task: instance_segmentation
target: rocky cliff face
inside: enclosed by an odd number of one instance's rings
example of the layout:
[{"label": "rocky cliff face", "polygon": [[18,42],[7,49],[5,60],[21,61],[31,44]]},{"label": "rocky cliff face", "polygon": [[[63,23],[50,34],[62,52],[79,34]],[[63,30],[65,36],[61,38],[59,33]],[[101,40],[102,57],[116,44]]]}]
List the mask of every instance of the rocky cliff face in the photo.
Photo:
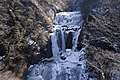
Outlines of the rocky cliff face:
[{"label": "rocky cliff face", "polygon": [[[23,75],[26,75],[25,71],[30,64],[34,64],[39,62],[40,61],[44,58],[52,56],[51,51],[50,37],[49,34],[51,32],[52,26],[52,20],[57,12],[66,11],[81,10],[82,13],[85,21],[83,27],[83,29],[79,38],[78,47],[79,51],[83,46],[87,46],[86,51],[86,52],[88,56],[89,63],[88,64],[89,72],[91,72],[91,76],[95,74],[97,78],[101,80],[119,80],[120,78],[120,46],[120,13],[120,1],[118,0],[113,0],[115,1],[109,0],[61,0],[1,0],[0,3],[0,79],[7,80],[7,79],[12,80],[19,80],[24,78]],[[72,46],[71,44],[71,40],[66,44],[68,48]],[[71,39],[71,34],[65,37]]]},{"label": "rocky cliff face", "polygon": [[[90,2],[90,4],[86,6],[82,6],[82,11],[85,15],[85,22],[83,27],[83,31],[81,33],[80,39],[79,37],[79,42],[81,42],[82,43],[78,45],[87,46],[86,51],[86,52],[88,55],[88,61],[89,59],[88,67],[91,73],[91,76],[95,74],[92,73],[96,73],[99,74],[100,78],[100,80],[119,80],[120,78],[120,4],[119,6],[120,2],[119,0],[113,0],[115,1],[109,0],[102,0],[96,1],[98,0],[91,0],[94,1],[93,3]],[[95,5],[98,3],[99,3],[99,5]],[[82,2],[84,3],[82,5],[87,3]],[[89,2],[90,0],[88,1]],[[85,11],[86,10],[88,11]]]},{"label": "rocky cliff face", "polygon": [[0,43],[0,79],[7,80],[8,78],[12,80],[18,80],[12,76],[16,76],[19,78],[23,78],[23,75],[25,75],[25,71],[30,64],[34,64],[37,63],[43,59],[43,58],[50,57],[52,56],[51,51],[51,46],[49,38],[49,33],[51,32],[52,24],[52,19],[53,19],[56,12],[62,11],[68,8],[67,5],[67,0],[25,0],[4,0],[0,1]]}]

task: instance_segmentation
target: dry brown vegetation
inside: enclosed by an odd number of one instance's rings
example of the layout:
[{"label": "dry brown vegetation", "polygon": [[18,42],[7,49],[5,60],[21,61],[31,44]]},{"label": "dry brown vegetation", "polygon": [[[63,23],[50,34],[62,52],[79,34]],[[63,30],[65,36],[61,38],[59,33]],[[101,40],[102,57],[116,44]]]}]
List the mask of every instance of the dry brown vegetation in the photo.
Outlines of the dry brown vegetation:
[{"label": "dry brown vegetation", "polygon": [[[5,56],[0,62],[0,71],[2,74],[0,74],[0,79],[4,79],[5,78],[3,77],[7,77],[6,80],[9,76],[10,75],[14,75],[10,77],[17,76],[17,77],[22,78],[23,78],[23,73],[25,77],[25,74],[26,70],[29,65],[32,64],[38,63],[40,61],[44,58],[47,57],[52,57],[50,45],[50,40],[49,33],[51,32],[52,24],[52,19],[53,19],[56,12],[61,11],[64,9],[66,4],[61,1],[57,0],[57,1],[50,0],[53,2],[51,2],[48,0],[1,0],[0,3],[0,56]],[[34,43],[28,45],[29,41],[30,40],[34,41]],[[7,76],[7,73],[9,73],[9,75]],[[2,78],[3,73],[5,76],[4,75]],[[61,6],[62,4],[62,8]],[[61,2],[63,3],[60,3]]]},{"label": "dry brown vegetation", "polygon": [[[120,18],[119,20],[120,14],[120,1],[118,0],[99,0],[100,5],[96,6],[96,9],[94,6],[94,10],[91,10],[90,13],[86,14],[87,15],[86,18],[81,36],[83,41],[81,43],[84,45],[86,45],[86,44],[83,43],[87,43],[87,50],[89,65],[89,66],[93,68],[91,72],[89,73],[93,73],[94,72],[100,75],[100,80],[119,80],[120,78]],[[86,6],[85,9],[90,6],[93,4],[89,4],[91,5]],[[83,7],[84,9],[84,6]]]}]

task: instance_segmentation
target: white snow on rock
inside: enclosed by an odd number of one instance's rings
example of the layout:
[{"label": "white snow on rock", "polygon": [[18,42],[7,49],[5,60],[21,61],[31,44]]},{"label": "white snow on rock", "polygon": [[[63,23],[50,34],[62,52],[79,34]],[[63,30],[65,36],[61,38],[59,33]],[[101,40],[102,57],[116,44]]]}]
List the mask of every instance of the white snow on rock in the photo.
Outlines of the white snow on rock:
[{"label": "white snow on rock", "polygon": [[[43,60],[43,63],[38,63],[40,64],[33,65],[29,68],[28,73],[27,80],[88,80],[88,76],[86,72],[85,74],[86,66],[86,64],[87,60],[85,56],[86,56],[85,52],[85,48],[83,48],[79,51],[77,50],[77,46],[78,38],[80,34],[80,32],[82,28],[83,21],[81,15],[82,14],[78,11],[74,12],[63,12],[57,13],[55,19],[53,21],[54,25],[53,32],[50,34],[51,36],[52,49],[53,57],[48,59]],[[69,34],[67,33],[72,32],[73,37],[72,44],[72,49],[66,49],[65,41],[65,37],[66,33]]]}]

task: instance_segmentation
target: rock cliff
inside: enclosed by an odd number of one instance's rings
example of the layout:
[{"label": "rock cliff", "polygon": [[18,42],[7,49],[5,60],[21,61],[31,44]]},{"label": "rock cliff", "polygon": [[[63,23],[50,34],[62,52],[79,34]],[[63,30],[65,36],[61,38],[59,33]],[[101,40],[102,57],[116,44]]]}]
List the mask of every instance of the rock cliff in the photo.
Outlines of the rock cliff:
[{"label": "rock cliff", "polygon": [[31,64],[33,64],[37,63],[43,59],[43,58],[50,57],[52,56],[51,51],[51,46],[49,34],[51,31],[52,25],[52,21],[56,13],[60,11],[67,10],[68,6],[67,5],[68,0],[4,0],[0,1],[0,44],[0,79],[5,80],[7,80],[9,77],[9,80],[18,80],[12,76],[16,76],[20,79],[25,77],[22,76],[26,74],[27,67]]},{"label": "rock cliff", "polygon": [[[40,61],[45,58],[48,58],[52,56],[51,50],[51,46],[49,33],[50,33],[53,26],[52,25],[52,21],[54,17],[57,12],[66,11],[70,11],[81,10],[84,20],[85,20],[81,34],[79,37],[78,46],[78,50],[80,50],[83,46],[87,46],[86,50],[88,61],[89,59],[88,65],[89,73],[91,73],[90,78],[94,75],[99,78],[97,79],[100,80],[119,80],[120,78],[120,4],[120,0],[67,0],[1,0],[0,3],[0,79],[3,80],[19,80],[24,79],[24,76],[26,76],[26,71],[29,66],[29,65],[38,63]],[[70,34],[65,38],[69,39],[68,43],[66,44],[69,49],[72,45],[71,44],[71,34]]]},{"label": "rock cliff", "polygon": [[[88,56],[89,63],[87,64],[89,65],[88,67],[90,70],[91,76],[96,74],[92,74],[95,73],[99,74],[100,78],[100,80],[119,80],[120,78],[120,4],[119,6],[120,2],[119,0],[88,0],[88,1],[86,0],[88,3],[83,2],[81,5],[82,5],[82,11],[84,13],[84,17],[85,21],[82,32],[81,33],[81,37],[80,35],[79,42],[81,42],[77,45],[86,46],[87,46],[86,51],[86,52]],[[85,5],[87,6],[83,6],[83,5],[87,4]],[[90,5],[87,5],[88,4]]]}]

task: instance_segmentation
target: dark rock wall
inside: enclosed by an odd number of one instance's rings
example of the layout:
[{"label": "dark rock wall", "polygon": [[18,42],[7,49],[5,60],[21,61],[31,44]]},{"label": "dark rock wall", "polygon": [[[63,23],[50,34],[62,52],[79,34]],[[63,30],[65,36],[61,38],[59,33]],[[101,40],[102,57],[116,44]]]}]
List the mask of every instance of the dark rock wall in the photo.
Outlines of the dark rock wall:
[{"label": "dark rock wall", "polygon": [[72,32],[69,33],[64,35],[67,35],[65,37],[66,49],[72,49],[72,45],[73,47],[72,43],[73,37]]},{"label": "dark rock wall", "polygon": [[[34,64],[37,63],[43,59],[44,58],[53,56],[52,55],[51,50],[51,46],[49,33],[51,32],[52,26],[52,20],[57,12],[65,10],[67,8],[67,1],[65,0],[1,0],[0,3],[0,57],[5,55],[5,57],[4,58],[0,60],[0,79],[5,80],[9,79],[14,80],[14,79],[17,80],[14,76],[20,77],[18,78],[23,78],[23,75],[25,75],[25,71],[30,64]],[[12,75],[14,75],[13,76],[9,76]]]},{"label": "dark rock wall", "polygon": [[[83,27],[83,29],[80,35],[78,43],[78,48],[79,50],[83,47],[87,45],[86,54],[87,52],[89,62],[88,65],[89,72],[91,73],[90,76],[95,76],[102,80],[119,80],[120,78],[120,4],[120,0],[67,0],[1,0],[0,3],[0,56],[6,55],[3,59],[0,59],[0,79],[7,80],[16,80],[23,79],[23,74],[25,77],[25,71],[30,64],[34,64],[37,63],[46,57],[50,57],[52,56],[51,51],[51,46],[49,33],[51,32],[52,26],[52,20],[57,12],[66,11],[70,11],[81,10],[83,17],[85,21]],[[71,47],[71,42],[70,40],[68,44],[67,42],[67,48]],[[68,39],[71,36],[67,36]]]},{"label": "dark rock wall", "polygon": [[79,11],[80,9],[80,5],[82,1],[83,0],[69,0],[68,3],[69,8],[68,11]]},{"label": "dark rock wall", "polygon": [[[86,51],[86,52],[88,56],[89,63],[88,64],[88,69],[91,69],[90,74],[91,72],[90,76],[95,76],[96,74],[92,75],[94,74],[92,73],[96,73],[100,76],[99,79],[102,80],[119,80],[120,78],[120,4],[120,0],[98,0],[100,1],[94,0],[87,0],[89,1],[87,2],[82,1],[83,6],[81,6],[82,10],[83,15],[84,13],[84,17],[85,23],[84,21],[83,29],[80,36],[79,41],[81,46],[82,45],[87,46]],[[99,3],[99,5],[95,5],[98,3]]]}]

